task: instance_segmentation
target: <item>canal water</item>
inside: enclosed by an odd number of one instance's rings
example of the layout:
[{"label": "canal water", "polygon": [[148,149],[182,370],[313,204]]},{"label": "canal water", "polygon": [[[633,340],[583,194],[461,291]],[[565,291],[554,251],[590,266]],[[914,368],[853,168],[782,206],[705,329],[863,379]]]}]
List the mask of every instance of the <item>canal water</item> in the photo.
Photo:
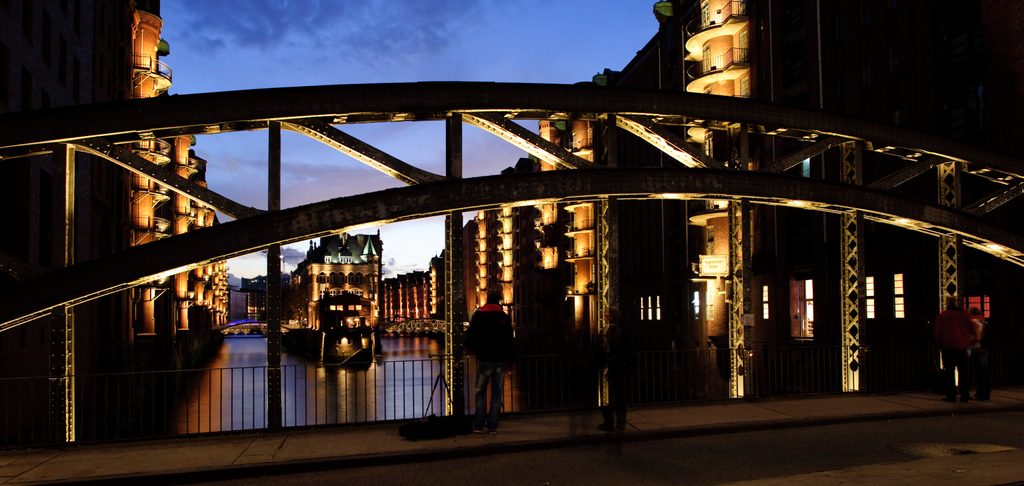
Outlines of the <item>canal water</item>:
[{"label": "canal water", "polygon": [[[420,417],[427,413],[443,413],[445,394],[443,383],[437,378],[443,374],[442,360],[443,343],[437,338],[411,336],[405,337],[385,336],[382,340],[382,353],[371,363],[356,367],[324,364],[310,361],[301,356],[283,352],[281,385],[283,426],[306,426],[408,419]],[[265,336],[225,336],[223,347],[204,369],[188,372],[183,378],[183,392],[175,411],[176,430],[179,434],[258,429],[266,428],[267,357]]]}]

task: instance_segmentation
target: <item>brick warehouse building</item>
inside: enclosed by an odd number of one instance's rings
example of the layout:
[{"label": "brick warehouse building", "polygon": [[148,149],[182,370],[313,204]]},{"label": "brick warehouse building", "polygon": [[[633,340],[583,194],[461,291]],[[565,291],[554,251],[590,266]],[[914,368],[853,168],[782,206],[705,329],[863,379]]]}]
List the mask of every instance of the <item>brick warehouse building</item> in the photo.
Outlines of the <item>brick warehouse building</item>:
[{"label": "brick warehouse building", "polygon": [[[466,226],[468,308],[479,307],[487,289],[501,288],[520,337],[536,349],[584,349],[599,331],[602,305],[595,264],[610,247],[617,259],[614,285],[625,321],[643,348],[728,350],[730,320],[742,318],[745,347],[765,350],[784,346],[808,349],[841,344],[841,217],[787,206],[752,206],[741,214],[750,231],[745,264],[745,300],[740,316],[731,315],[729,203],[663,200],[618,202],[613,220],[616,231],[603,236],[597,223],[601,204],[550,204],[483,211]],[[956,3],[877,0],[853,4],[807,1],[711,1],[654,2],[660,29],[623,69],[601,71],[592,81],[601,85],[743,97],[770,103],[812,108],[911,128],[1011,153],[1023,152],[1013,142],[1019,138],[1022,70],[1020,44],[1004,40],[1019,37],[1022,6],[1007,2]],[[935,237],[868,221],[863,225],[865,312],[858,339],[880,351],[887,344],[926,345],[941,298],[939,245]],[[986,254],[961,248],[954,293],[987,312],[994,337],[1006,343],[1020,342],[1020,268]],[[594,164],[627,167],[672,167],[679,163],[630,134],[581,115],[540,122],[540,136]],[[717,125],[698,121],[676,128],[674,134],[738,170],[771,170],[771,163],[828,140],[758,136],[772,128]],[[889,185],[907,196],[938,205],[939,171],[956,163],[932,160],[894,162],[883,147],[863,147],[863,183]],[[839,182],[842,150],[834,148],[786,162],[784,173]],[[966,171],[957,175],[964,204],[1005,188],[1006,182]],[[984,217],[1018,231],[1019,198],[992,210]],[[554,170],[552,163],[521,160],[512,171]]]},{"label": "brick warehouse building", "polygon": [[[65,244],[66,153],[6,159],[7,176],[0,183],[0,287],[12,286],[72,263],[94,259],[132,246],[215,223],[213,211],[172,193],[148,179],[134,175],[106,160],[78,151],[74,156],[74,233]],[[71,2],[14,1],[0,2],[0,112],[17,111],[165,95],[171,83],[171,69],[161,58],[170,54],[170,45],[161,38],[160,1]],[[138,369],[171,368],[194,363],[209,340],[209,328],[226,319],[227,291],[225,266],[220,262],[74,307],[74,370],[80,374]],[[50,319],[42,318],[0,336],[0,367],[17,376],[46,375],[49,368]],[[172,139],[127,141],[124,146],[153,164],[170,165],[180,174],[203,185],[206,162],[192,151],[189,136]]]}]

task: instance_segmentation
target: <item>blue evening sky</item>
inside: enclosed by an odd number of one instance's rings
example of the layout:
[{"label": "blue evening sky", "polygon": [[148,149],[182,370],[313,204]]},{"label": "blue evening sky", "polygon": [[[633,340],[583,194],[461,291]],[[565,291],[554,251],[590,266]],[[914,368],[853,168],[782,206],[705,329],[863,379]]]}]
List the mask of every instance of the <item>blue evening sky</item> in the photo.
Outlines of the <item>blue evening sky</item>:
[{"label": "blue evening sky", "polygon": [[[173,69],[172,95],[272,87],[429,81],[479,81],[563,83],[586,81],[605,68],[621,69],[658,30],[651,1],[621,0],[163,0],[164,37],[171,45],[171,55],[165,59]],[[285,130],[282,137],[282,207],[288,207],[402,185],[396,181],[306,137]],[[208,160],[207,180],[211,189],[247,205],[266,208],[266,131],[198,137],[196,152]],[[443,173],[444,143],[442,122],[409,122],[341,127],[345,131],[409,163],[436,173]],[[430,258],[443,249],[443,219],[434,218],[381,226],[386,276],[426,268]],[[464,126],[464,177],[495,174],[527,154],[475,127]],[[230,272],[247,278],[266,272],[262,257],[257,254],[230,260]],[[303,258],[307,243],[286,247],[286,271]],[[358,232],[376,232],[376,228],[362,228]],[[536,122],[524,125],[536,132]]]}]

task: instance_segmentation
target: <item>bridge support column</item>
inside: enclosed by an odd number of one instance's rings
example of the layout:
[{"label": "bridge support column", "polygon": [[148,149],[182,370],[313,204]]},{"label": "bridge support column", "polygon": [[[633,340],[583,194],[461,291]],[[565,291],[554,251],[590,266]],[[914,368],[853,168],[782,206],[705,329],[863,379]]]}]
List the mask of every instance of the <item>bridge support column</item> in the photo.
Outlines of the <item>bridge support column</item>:
[{"label": "bridge support column", "polygon": [[730,350],[730,398],[739,398],[745,396],[745,382],[749,378],[746,363],[747,358],[746,335],[746,325],[749,320],[749,293],[746,289],[749,281],[746,274],[748,266],[745,262],[749,260],[750,247],[749,231],[750,207],[747,201],[731,201],[728,206],[729,246],[729,261],[731,272],[729,292],[728,343]]},{"label": "bridge support column", "polygon": [[[267,429],[279,429],[282,425],[281,363],[281,263],[280,259],[281,249],[280,244],[274,244],[267,247],[266,311],[267,331]],[[269,125],[268,162],[268,212],[280,211],[281,128],[280,123],[271,121]]]},{"label": "bridge support column", "polygon": [[[842,266],[840,287],[842,298],[841,308],[842,342],[842,384],[844,392],[860,391],[861,387],[859,354],[866,308],[864,271],[863,220],[863,213],[859,211],[852,211],[841,214],[842,232],[841,261]],[[846,143],[841,146],[842,183],[862,185],[862,160],[863,142]]]},{"label": "bridge support column", "polygon": [[[618,214],[617,201],[610,199],[604,199],[596,204],[598,237],[597,242],[597,263],[598,327],[599,333],[598,337],[603,334],[609,325],[609,311],[613,308],[617,309],[619,300],[618,283],[619,270],[618,241]],[[607,377],[603,372],[599,374],[599,389],[598,404],[603,407],[609,403],[609,395]]]},{"label": "bridge support column", "polygon": [[[750,281],[749,274],[751,249],[750,224],[752,211],[749,202],[737,200],[729,202],[728,211],[730,286],[728,292],[729,313],[728,322],[728,345],[730,349],[730,398],[737,398],[745,396],[747,383],[751,379],[748,363],[748,352],[746,340],[747,329],[753,322],[750,307]],[[736,124],[728,127],[727,131],[729,146],[729,166],[735,170],[745,171],[749,160],[748,145],[748,133],[746,125]]]},{"label": "bridge support column", "polygon": [[[450,399],[445,401],[445,410],[447,415],[463,415],[465,411],[464,340],[463,334],[466,309],[462,267],[463,247],[463,221],[461,211],[447,213],[445,220],[445,320],[447,324],[444,337],[445,349],[445,359],[444,366],[445,378],[450,388]],[[446,176],[450,178],[462,178],[462,116],[458,113],[449,113],[446,120]]]},{"label": "bridge support column", "polygon": [[[945,302],[948,297],[960,298],[962,286],[962,277],[959,271],[962,261],[963,246],[961,236],[939,236],[939,297],[938,307],[940,311],[945,308]],[[962,163],[953,161],[937,165],[938,171],[938,183],[939,205],[956,209],[961,207],[961,185],[960,176]]]},{"label": "bridge support column", "polygon": [[[51,431],[51,439],[56,443],[69,444],[75,442],[75,396],[74,311],[72,306],[59,306],[51,312],[50,332],[49,403]],[[75,256],[76,188],[76,168],[75,164],[76,152],[73,145],[65,145],[65,192],[64,197],[65,207],[64,230],[64,267],[74,265]]]},{"label": "bridge support column", "polygon": [[[619,277],[618,236],[619,232],[618,217],[618,201],[606,197],[595,206],[597,237],[595,244],[597,261],[596,276],[596,286],[598,306],[598,340],[609,326],[609,311],[613,308],[619,309]],[[608,114],[599,121],[599,137],[595,146],[601,147],[599,160],[602,165],[611,168],[617,167],[618,145],[618,130],[615,114]],[[606,406],[609,402],[609,396],[607,376],[599,370],[598,377],[598,406]]]}]

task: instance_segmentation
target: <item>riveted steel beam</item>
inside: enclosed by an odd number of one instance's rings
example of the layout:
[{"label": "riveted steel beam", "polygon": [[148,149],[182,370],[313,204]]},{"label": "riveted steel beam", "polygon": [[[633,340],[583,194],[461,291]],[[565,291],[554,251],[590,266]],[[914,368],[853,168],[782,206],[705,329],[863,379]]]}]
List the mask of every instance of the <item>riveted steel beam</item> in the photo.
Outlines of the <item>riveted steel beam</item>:
[{"label": "riveted steel beam", "polygon": [[1024,194],[1024,182],[1019,182],[1007,188],[998,190],[967,207],[964,210],[975,215],[982,216],[1000,207]]},{"label": "riveted steel beam", "polygon": [[350,122],[358,121],[441,120],[450,111],[515,112],[521,117],[548,117],[558,113],[633,114],[669,118],[677,117],[787,128],[868,141],[875,146],[893,146],[898,154],[908,152],[939,155],[1024,178],[1024,168],[1018,159],[923,132],[829,114],[814,110],[774,105],[747,99],[584,85],[442,82],[296,87],[182,95],[0,114],[0,148],[153,132],[157,136],[193,133],[209,133],[258,128],[270,120],[283,121],[323,117]]},{"label": "riveted steel beam", "polygon": [[311,119],[290,121],[282,124],[285,128],[300,133],[331,147],[373,168],[399,180],[406,184],[414,184],[438,181],[445,177],[418,168],[392,156],[361,140],[348,134],[321,120]]},{"label": "riveted steel beam", "polygon": [[[279,430],[282,425],[281,353],[281,330],[282,308],[281,283],[281,243],[268,244],[266,264],[267,271],[266,294],[267,344],[267,428],[273,430]],[[268,132],[268,186],[267,196],[269,213],[281,210],[281,123],[271,122]]]},{"label": "riveted steel beam", "polygon": [[[945,303],[948,297],[959,298],[962,288],[962,275],[959,271],[962,265],[963,244],[961,235],[940,235],[938,248],[939,276],[939,294],[938,309],[945,309]],[[962,163],[955,161],[938,164],[938,188],[939,204],[944,207],[956,209],[961,206],[961,179]]]},{"label": "riveted steel beam", "polygon": [[881,190],[890,190],[904,183],[942,163],[945,159],[938,157],[930,156],[922,159],[912,164],[869,184],[868,187]]},{"label": "riveted steel beam", "polygon": [[52,440],[58,443],[69,444],[75,442],[75,396],[74,355],[73,351],[74,315],[69,312],[71,306],[58,306],[50,313],[50,359],[49,382],[49,405]]},{"label": "riveted steel beam", "polygon": [[[840,273],[841,309],[840,323],[841,323],[842,354],[841,371],[843,392],[860,391],[860,372],[861,366],[859,354],[863,332],[866,307],[864,273],[864,250],[863,239],[864,235],[863,214],[859,211],[848,211],[841,214],[841,269]],[[841,181],[847,184],[862,185],[862,164],[863,142],[844,143],[841,147]]]},{"label": "riveted steel beam", "polygon": [[729,201],[728,211],[730,286],[728,292],[730,313],[728,319],[728,344],[730,352],[730,398],[737,398],[745,396],[745,384],[747,353],[744,319],[744,308],[748,298],[744,289],[747,282],[744,263],[744,253],[749,248],[745,243],[744,229],[749,230],[749,208],[744,201]]},{"label": "riveted steel beam", "polygon": [[799,164],[804,160],[821,154],[828,150],[850,140],[845,138],[835,136],[831,136],[777,159],[760,170],[770,172],[783,172]]},{"label": "riveted steel beam", "polygon": [[[445,296],[445,372],[446,382],[450,387],[446,392],[445,408],[447,414],[464,415],[465,409],[464,323],[466,317],[465,288],[463,284],[463,217],[461,211],[453,211],[446,214],[445,221],[445,258],[444,262]],[[462,179],[463,149],[462,115],[458,113],[450,113],[446,120],[446,176],[455,179]]]},{"label": "riveted steel beam", "polygon": [[94,139],[75,141],[75,147],[84,152],[101,157],[122,167],[132,172],[149,178],[194,201],[208,206],[220,212],[239,219],[255,215],[261,212],[254,208],[244,206],[215,192],[201,186],[180,176],[172,170],[155,164],[124,147],[114,145],[102,140]]},{"label": "riveted steel beam", "polygon": [[324,236],[358,225],[380,224],[496,207],[503,204],[592,200],[603,198],[742,199],[756,203],[786,205],[797,201],[805,209],[832,212],[860,210],[873,220],[936,236],[951,235],[962,237],[968,246],[1024,267],[1024,237],[966,213],[891,194],[843,184],[791,176],[744,171],[675,168],[671,169],[610,169],[591,171],[557,171],[471,178],[397,188],[319,202],[247,218],[129,248],[112,255],[83,262],[18,285],[0,295],[0,332],[45,314],[58,305],[74,305],[164,276],[177,274],[202,264],[255,252],[275,243],[286,244]]},{"label": "riveted steel beam", "polygon": [[590,162],[546,140],[523,127],[499,115],[486,113],[463,113],[463,119],[468,123],[496,135],[533,155],[539,159],[561,168],[578,169],[594,166]]},{"label": "riveted steel beam", "polygon": [[723,168],[724,164],[703,153],[700,149],[688,143],[681,137],[673,133],[666,128],[658,124],[650,117],[635,115],[631,116],[621,115],[615,117],[616,126],[623,129],[647,142],[687,167],[696,168],[710,167],[715,168]]}]

